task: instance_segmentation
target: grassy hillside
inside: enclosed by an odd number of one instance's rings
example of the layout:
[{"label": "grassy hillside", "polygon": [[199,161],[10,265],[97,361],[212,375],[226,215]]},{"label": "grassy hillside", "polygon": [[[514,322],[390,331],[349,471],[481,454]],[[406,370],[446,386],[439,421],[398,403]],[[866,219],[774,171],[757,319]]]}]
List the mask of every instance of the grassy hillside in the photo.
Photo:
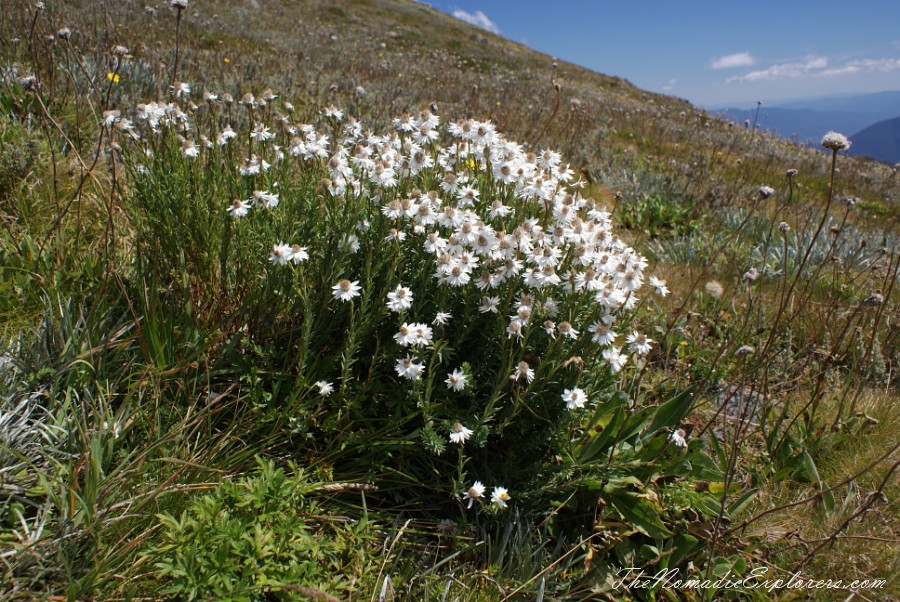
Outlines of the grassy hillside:
[{"label": "grassy hillside", "polygon": [[[900,364],[900,323],[897,312],[898,179],[892,167],[848,154],[840,135],[814,150],[721,121],[687,104],[537,53],[414,2],[396,0],[312,2],[15,2],[0,22],[3,86],[0,90],[0,314],[3,320],[0,371],[0,591],[12,599],[213,599],[528,600],[897,599],[898,515],[897,369]],[[765,568],[767,579],[840,579],[828,592],[714,584],[719,576],[756,577]],[[626,567],[711,582],[708,587],[640,586]]]}]

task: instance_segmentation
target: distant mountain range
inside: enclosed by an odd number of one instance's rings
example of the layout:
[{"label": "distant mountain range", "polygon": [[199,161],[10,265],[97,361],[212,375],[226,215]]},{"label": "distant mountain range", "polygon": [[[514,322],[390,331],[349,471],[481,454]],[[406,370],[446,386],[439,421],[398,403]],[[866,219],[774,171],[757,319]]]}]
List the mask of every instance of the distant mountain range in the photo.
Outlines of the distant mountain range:
[{"label": "distant mountain range", "polygon": [[[870,94],[831,96],[796,100],[760,107],[757,123],[759,128],[802,143],[817,145],[825,133],[832,130],[847,134],[853,144],[849,154],[863,155],[891,163],[900,162],[900,91],[888,91]],[[756,112],[756,106],[749,108],[727,108],[711,111],[742,125],[747,119],[752,125]]]}]

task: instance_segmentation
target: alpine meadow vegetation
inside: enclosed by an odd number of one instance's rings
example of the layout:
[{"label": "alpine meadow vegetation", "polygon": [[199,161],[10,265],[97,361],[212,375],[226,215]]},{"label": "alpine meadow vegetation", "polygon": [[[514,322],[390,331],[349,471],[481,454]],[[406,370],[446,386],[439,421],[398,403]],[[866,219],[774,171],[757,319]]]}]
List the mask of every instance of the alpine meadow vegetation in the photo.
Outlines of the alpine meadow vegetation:
[{"label": "alpine meadow vegetation", "polygon": [[[5,599],[346,600],[796,600],[797,592],[771,583],[798,577],[833,580],[833,599],[897,597],[898,500],[897,381],[900,341],[895,285],[899,271],[896,168],[842,153],[851,142],[836,132],[823,133],[821,149],[808,149],[720,120],[677,99],[643,93],[626,82],[561,64],[415,3],[391,0],[252,6],[226,2],[99,3],[14,1],[0,24],[0,220],[0,312],[0,591]],[[635,573],[675,575],[641,585]]]}]

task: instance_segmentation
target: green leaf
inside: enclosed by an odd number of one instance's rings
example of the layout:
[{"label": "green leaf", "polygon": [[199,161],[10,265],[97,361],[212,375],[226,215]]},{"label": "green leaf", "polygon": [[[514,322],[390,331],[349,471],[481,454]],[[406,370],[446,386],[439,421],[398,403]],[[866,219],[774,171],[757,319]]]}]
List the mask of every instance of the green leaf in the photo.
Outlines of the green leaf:
[{"label": "green leaf", "polygon": [[713,568],[713,574],[718,577],[723,577],[729,573],[732,569],[732,564],[729,560],[724,558],[719,558],[716,562],[715,566]]},{"label": "green leaf", "polygon": [[638,530],[655,539],[662,540],[670,537],[674,534],[663,524],[657,512],[650,503],[633,493],[626,492],[618,488],[608,488],[604,489],[605,496],[613,507],[629,522]]},{"label": "green leaf", "polygon": [[647,431],[649,435],[661,429],[675,427],[689,409],[693,401],[694,395],[694,387],[689,387],[659,407]]},{"label": "green leaf", "polygon": [[636,434],[644,430],[647,425],[650,421],[651,416],[657,408],[653,407],[648,407],[640,410],[632,415],[625,424],[618,438],[619,441],[626,441]]},{"label": "green leaf", "polygon": [[600,426],[605,427],[609,421],[604,419],[614,413],[614,411],[623,406],[627,406],[629,402],[628,396],[622,391],[615,391],[606,402],[598,403],[595,411],[588,424],[593,428]]},{"label": "green leaf", "polygon": [[716,464],[713,459],[706,455],[700,446],[695,448],[690,448],[689,454],[686,458],[691,464],[691,475],[695,480],[718,481],[724,480],[724,474]]},{"label": "green leaf", "polygon": [[604,429],[598,434],[592,437],[582,448],[577,460],[578,464],[584,465],[593,461],[599,456],[608,450],[610,443],[624,421],[625,417],[625,413],[623,407],[618,407],[613,417]]},{"label": "green leaf", "polygon": [[728,514],[731,516],[735,516],[739,514],[754,497],[755,497],[759,490],[757,487],[746,492],[728,506]]},{"label": "green leaf", "polygon": [[[820,491],[824,491],[828,488],[827,484],[822,481],[819,474],[814,461],[808,452],[804,450],[802,456],[805,469],[810,479],[815,481]],[[830,511],[835,510],[835,499],[832,491],[826,491],[822,496],[823,505]]]},{"label": "green leaf", "polygon": [[718,516],[721,510],[721,500],[711,495],[700,495],[693,505],[695,509],[707,516],[714,517]]},{"label": "green leaf", "polygon": [[668,557],[666,567],[674,567],[686,556],[694,551],[698,546],[698,539],[690,534],[677,534],[672,540],[672,552]]},{"label": "green leaf", "polygon": [[727,471],[727,458],[720,442],[714,432],[710,432],[710,443],[717,461],[719,468],[723,473]]}]

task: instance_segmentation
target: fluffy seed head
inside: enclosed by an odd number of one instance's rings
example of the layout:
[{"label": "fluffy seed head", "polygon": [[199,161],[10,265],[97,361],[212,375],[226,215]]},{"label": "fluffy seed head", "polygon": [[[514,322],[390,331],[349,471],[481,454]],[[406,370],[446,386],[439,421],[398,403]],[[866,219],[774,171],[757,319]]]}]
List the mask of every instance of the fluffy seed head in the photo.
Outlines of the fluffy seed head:
[{"label": "fluffy seed head", "polygon": [[847,137],[842,134],[833,131],[829,131],[822,139],[821,143],[823,147],[835,151],[850,148],[851,144]]}]

